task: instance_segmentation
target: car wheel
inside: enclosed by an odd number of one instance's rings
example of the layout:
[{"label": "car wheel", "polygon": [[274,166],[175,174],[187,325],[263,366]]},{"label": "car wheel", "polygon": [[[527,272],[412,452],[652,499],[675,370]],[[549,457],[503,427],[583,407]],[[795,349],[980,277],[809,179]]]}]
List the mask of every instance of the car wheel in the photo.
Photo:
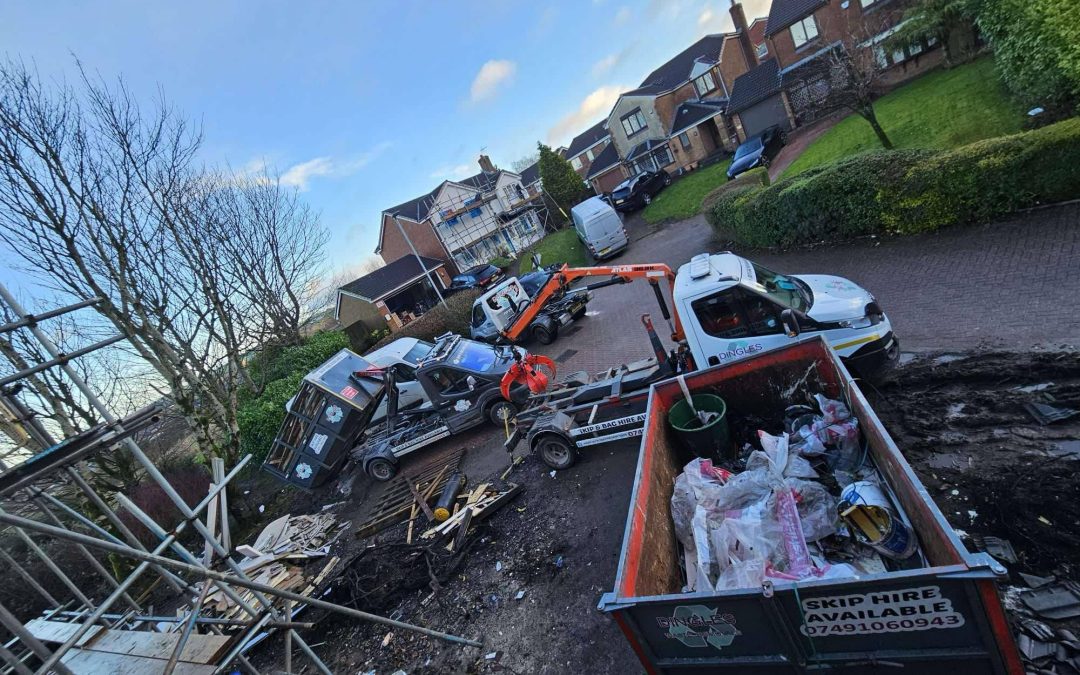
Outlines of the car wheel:
[{"label": "car wheel", "polygon": [[650,194],[646,192],[643,196],[643,200],[642,198],[643,203],[647,206],[647,205],[651,204],[652,198]]},{"label": "car wheel", "polygon": [[665,187],[671,184],[671,177],[669,174],[664,176],[663,184]]},{"label": "car wheel", "polygon": [[541,437],[535,447],[544,463],[555,470],[563,470],[571,467],[576,463],[578,454],[576,448],[565,438],[557,434],[549,433]]},{"label": "car wheel", "polygon": [[533,330],[533,336],[541,345],[548,345],[554,342],[557,337],[558,330],[555,326],[550,330],[543,326],[536,326]]},{"label": "car wheel", "polygon": [[397,467],[391,462],[384,458],[377,458],[369,462],[366,468],[368,475],[376,481],[385,482],[390,480],[396,475]]},{"label": "car wheel", "polygon": [[761,161],[761,166],[768,168],[770,164],[770,160],[766,157],[763,157]]},{"label": "car wheel", "polygon": [[517,413],[517,406],[511,402],[503,400],[498,400],[489,406],[487,412],[488,418],[492,424],[500,428],[504,428],[506,424],[506,420],[512,419]]}]

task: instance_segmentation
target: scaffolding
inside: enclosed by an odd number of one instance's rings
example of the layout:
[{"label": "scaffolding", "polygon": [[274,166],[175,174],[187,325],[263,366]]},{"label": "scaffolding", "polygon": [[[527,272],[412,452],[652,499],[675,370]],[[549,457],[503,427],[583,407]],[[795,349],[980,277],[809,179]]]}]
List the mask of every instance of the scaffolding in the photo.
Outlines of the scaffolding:
[{"label": "scaffolding", "polygon": [[499,178],[505,173],[497,171],[489,173],[482,173],[457,183],[449,181],[437,194],[437,198],[428,206],[433,227],[458,267],[463,270],[478,264],[484,264],[496,257],[517,257],[526,249],[544,236],[552,226],[542,192],[530,195],[519,182],[509,181],[499,186]]},{"label": "scaffolding", "polygon": [[[259,672],[244,654],[272,631],[284,630],[285,670],[291,673],[294,644],[320,673],[332,672],[296,631],[312,625],[293,621],[304,605],[462,645],[480,647],[479,642],[361,611],[256,581],[234,559],[229,537],[214,534],[214,513],[226,488],[252,458],[249,454],[228,471],[217,461],[209,493],[191,508],[135,441],[134,434],[161,419],[163,405],[153,405],[122,418],[116,417],[70,363],[73,359],[125,339],[120,335],[68,354],[61,353],[39,322],[95,305],[94,298],[34,316],[0,283],[0,299],[18,319],[0,327],[0,333],[28,329],[50,359],[0,380],[0,404],[40,451],[28,456],[0,458],[0,521],[67,590],[60,598],[46,590],[31,572],[1,548],[0,558],[49,608],[42,617],[24,623],[0,602],[0,623],[12,636],[0,646],[1,673],[86,673],[91,672],[218,673],[234,666],[252,674]],[[103,421],[100,425],[58,442],[7,386],[47,368],[60,368]],[[182,517],[175,523],[159,524],[123,494],[100,495],[79,469],[103,451],[130,453],[150,481],[157,485]],[[102,600],[91,598],[42,548],[32,534],[70,543],[109,592]],[[164,584],[183,607],[175,616],[156,616],[134,589],[137,581],[151,588]],[[200,616],[200,608],[213,588],[243,608],[238,619]],[[122,579],[115,578],[91,552],[114,554],[137,563]],[[53,494],[62,484],[79,493],[97,514],[81,513]],[[145,547],[118,514],[122,511],[149,530],[159,543],[151,549]],[[198,556],[181,543],[181,535],[192,530],[200,535],[205,549],[197,547]],[[122,645],[111,652],[95,646],[110,642]]]}]

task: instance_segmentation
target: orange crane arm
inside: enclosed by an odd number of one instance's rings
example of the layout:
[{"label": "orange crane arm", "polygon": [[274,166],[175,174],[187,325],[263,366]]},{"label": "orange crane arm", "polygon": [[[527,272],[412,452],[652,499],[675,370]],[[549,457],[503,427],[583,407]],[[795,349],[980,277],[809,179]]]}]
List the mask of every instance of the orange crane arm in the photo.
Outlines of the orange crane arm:
[{"label": "orange crane arm", "polygon": [[[539,291],[534,299],[516,319],[513,325],[503,331],[503,335],[511,340],[515,340],[521,337],[546,304],[560,291],[565,291],[569,283],[585,277],[610,276],[611,280],[591,286],[597,288],[608,285],[627,283],[636,279],[645,279],[653,286],[665,318],[669,318],[667,308],[658,285],[662,279],[667,281],[669,290],[673,291],[676,276],[668,265],[659,263],[641,264],[573,268],[566,265],[556,271]],[[673,322],[671,339],[676,342],[681,341],[685,335],[676,309],[672,307]]]}]

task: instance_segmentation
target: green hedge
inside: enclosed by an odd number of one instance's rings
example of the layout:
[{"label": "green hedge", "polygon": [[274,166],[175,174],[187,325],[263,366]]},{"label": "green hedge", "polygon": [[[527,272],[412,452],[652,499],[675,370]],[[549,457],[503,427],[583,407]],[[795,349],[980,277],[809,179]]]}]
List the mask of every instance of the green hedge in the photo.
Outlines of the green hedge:
[{"label": "green hedge", "polygon": [[948,151],[904,150],[865,153],[815,168],[765,187],[739,186],[720,194],[706,212],[709,222],[723,234],[746,246],[773,247],[842,240],[869,234],[906,234],[929,231],[960,224],[985,222],[1023,207],[1080,197],[1080,119],[1075,118],[1036,130],[982,141]]}]

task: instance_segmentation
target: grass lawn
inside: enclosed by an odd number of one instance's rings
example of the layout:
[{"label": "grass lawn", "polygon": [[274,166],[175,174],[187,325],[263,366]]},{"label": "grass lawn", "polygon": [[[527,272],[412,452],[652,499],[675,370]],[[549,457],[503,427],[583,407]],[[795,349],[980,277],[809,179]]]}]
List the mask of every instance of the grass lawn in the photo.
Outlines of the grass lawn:
[{"label": "grass lawn", "polygon": [[[897,89],[877,101],[874,107],[879,121],[896,148],[948,149],[983,139],[1020,131],[1024,115],[1007,98],[992,58],[988,56],[951,70],[937,70]],[[844,119],[812,143],[784,172],[783,177],[789,177],[816,166],[863,151],[881,148],[875,135],[864,119],[854,114]]]},{"label": "grass lawn", "polygon": [[532,270],[533,266],[531,257],[534,252],[539,253],[541,257],[541,264],[545,266],[556,262],[567,263],[574,267],[590,265],[587,252],[572,226],[557,232],[550,234],[519,256],[520,264],[519,272],[523,273]]},{"label": "grass lawn", "polygon": [[691,217],[700,211],[703,200],[708,193],[719,185],[727,181],[726,174],[730,161],[721,161],[703,169],[693,172],[677,181],[660,193],[642,212],[642,216],[647,223],[655,224],[671,220],[679,220]]}]

